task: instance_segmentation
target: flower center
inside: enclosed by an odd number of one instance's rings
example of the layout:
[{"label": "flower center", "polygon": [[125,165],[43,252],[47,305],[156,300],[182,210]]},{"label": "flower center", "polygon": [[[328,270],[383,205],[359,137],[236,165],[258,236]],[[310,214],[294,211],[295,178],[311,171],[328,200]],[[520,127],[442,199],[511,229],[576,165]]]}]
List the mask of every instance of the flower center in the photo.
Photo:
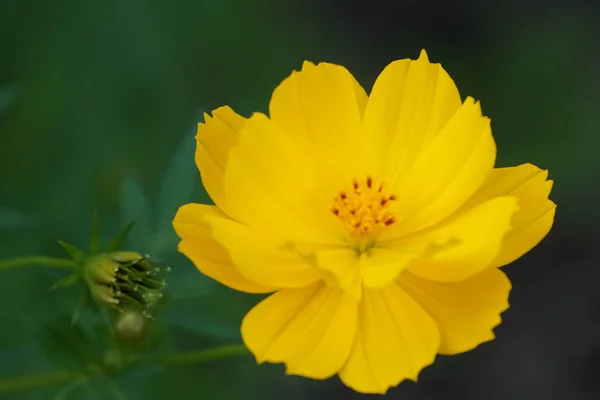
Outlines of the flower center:
[{"label": "flower center", "polygon": [[339,218],[349,231],[351,237],[362,242],[365,240],[372,239],[382,230],[395,222],[394,216],[390,211],[390,203],[398,198],[394,194],[387,194],[383,183],[376,184],[370,175],[363,180],[354,179],[350,190],[341,191],[335,198],[333,204],[330,208],[331,212]]}]

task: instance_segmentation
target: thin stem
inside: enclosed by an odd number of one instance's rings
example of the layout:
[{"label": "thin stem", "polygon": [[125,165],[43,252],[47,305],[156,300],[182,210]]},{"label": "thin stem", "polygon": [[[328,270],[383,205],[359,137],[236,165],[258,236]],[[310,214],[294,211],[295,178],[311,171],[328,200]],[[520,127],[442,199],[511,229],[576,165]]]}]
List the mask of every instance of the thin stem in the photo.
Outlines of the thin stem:
[{"label": "thin stem", "polygon": [[5,260],[0,260],[0,271],[3,271],[15,268],[30,266],[43,266],[74,270],[78,269],[78,265],[72,260],[63,258],[57,258],[42,256],[27,256]]},{"label": "thin stem", "polygon": [[55,371],[49,373],[10,379],[0,380],[0,393],[28,390],[54,385],[72,380],[76,375],[67,371]]},{"label": "thin stem", "polygon": [[185,353],[176,354],[160,358],[150,360],[151,363],[156,364],[160,364],[166,366],[174,366],[190,364],[197,364],[235,356],[249,354],[248,349],[242,344],[237,344],[233,345],[225,345],[201,350]]},{"label": "thin stem", "polygon": [[[161,365],[168,367],[204,363],[220,359],[242,355],[250,354],[246,347],[242,344],[226,345],[185,353],[171,355],[164,357],[148,359],[147,363]],[[0,380],[0,393],[30,390],[72,381],[82,375],[67,371],[55,371],[49,373],[4,380]]]}]

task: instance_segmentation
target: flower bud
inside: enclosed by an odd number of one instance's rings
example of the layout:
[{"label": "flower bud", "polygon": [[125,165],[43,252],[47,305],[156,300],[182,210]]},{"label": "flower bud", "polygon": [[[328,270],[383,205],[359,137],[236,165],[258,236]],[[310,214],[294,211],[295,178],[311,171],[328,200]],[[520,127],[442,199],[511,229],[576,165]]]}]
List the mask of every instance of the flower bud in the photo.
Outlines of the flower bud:
[{"label": "flower bud", "polygon": [[149,318],[149,309],[157,303],[162,297],[162,292],[166,282],[158,277],[160,272],[168,271],[168,269],[160,268],[147,257],[135,252],[115,252],[99,254],[93,257],[87,262],[85,269],[85,275],[91,294],[97,302],[121,311],[127,308],[141,308],[144,316]]},{"label": "flower bud", "polygon": [[145,315],[137,310],[128,309],[117,316],[114,327],[116,337],[122,341],[131,342],[137,342],[143,338],[147,328],[147,320]]}]

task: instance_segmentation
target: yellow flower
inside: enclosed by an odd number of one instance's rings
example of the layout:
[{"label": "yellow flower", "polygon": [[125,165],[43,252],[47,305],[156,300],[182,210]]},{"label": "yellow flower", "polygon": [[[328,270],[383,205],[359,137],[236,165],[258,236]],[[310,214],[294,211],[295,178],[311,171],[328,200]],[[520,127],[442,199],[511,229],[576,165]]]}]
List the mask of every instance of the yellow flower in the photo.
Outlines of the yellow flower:
[{"label": "yellow flower", "polygon": [[494,338],[493,328],[501,322],[500,313],[507,309],[510,282],[498,268],[517,259],[541,241],[552,226],[556,205],[548,199],[552,184],[546,172],[530,164],[494,169],[496,150],[488,118],[482,116],[479,103],[469,97],[463,102],[452,79],[439,64],[430,63],[424,50],[418,60],[403,59],[390,63],[378,77],[369,96],[344,67],[326,63],[304,63],[302,70],[291,74],[274,91],[269,106],[269,116],[257,112],[247,120],[226,107],[218,108],[198,126],[196,160],[205,186],[216,206],[189,203],[179,209],[173,224],[181,240],[179,250],[192,260],[200,271],[232,289],[252,293],[274,293],[248,312],[241,325],[243,340],[259,362],[285,363],[288,373],[322,380],[337,374],[346,385],[359,392],[383,393],[405,379],[416,380],[420,371],[433,362],[436,354],[458,354]]}]

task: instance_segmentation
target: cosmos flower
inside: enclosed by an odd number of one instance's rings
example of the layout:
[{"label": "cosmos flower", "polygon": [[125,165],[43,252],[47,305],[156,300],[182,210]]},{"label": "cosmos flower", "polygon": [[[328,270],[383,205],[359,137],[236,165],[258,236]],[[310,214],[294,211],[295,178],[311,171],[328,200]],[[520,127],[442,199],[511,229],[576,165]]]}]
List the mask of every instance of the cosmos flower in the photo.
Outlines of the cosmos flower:
[{"label": "cosmos flower", "polygon": [[494,338],[493,328],[501,322],[500,315],[507,307],[511,284],[499,267],[512,262],[538,244],[551,228],[556,205],[548,199],[552,184],[546,172],[531,164],[494,169],[496,150],[488,118],[482,116],[480,104],[469,96],[463,102],[452,79],[439,64],[430,63],[424,50],[418,60],[405,59],[392,62],[379,75],[369,95],[342,65],[304,63],[301,72],[294,72],[273,91],[268,114],[256,113],[246,120],[227,107],[216,108],[198,127],[196,160],[204,185],[216,206],[197,204],[182,205],[175,218],[174,227],[181,239],[179,249],[206,275],[235,290],[252,293],[273,293],[247,313],[241,325],[242,339],[259,362],[285,363],[287,373],[320,380],[337,374],[346,385],[362,393],[383,393],[405,379],[416,380],[421,370],[433,362],[437,354],[460,354]]}]

